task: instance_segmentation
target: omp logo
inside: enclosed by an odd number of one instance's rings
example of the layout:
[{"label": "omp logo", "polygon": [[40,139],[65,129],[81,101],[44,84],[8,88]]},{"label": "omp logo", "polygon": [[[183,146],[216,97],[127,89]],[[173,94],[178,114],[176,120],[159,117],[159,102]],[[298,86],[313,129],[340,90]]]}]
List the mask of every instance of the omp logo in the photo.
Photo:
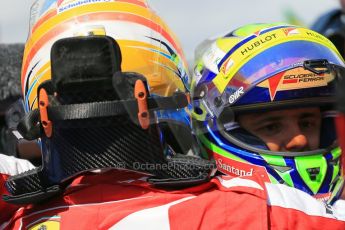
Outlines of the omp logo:
[{"label": "omp logo", "polygon": [[243,93],[244,95],[244,90],[243,92],[244,88],[242,87],[240,87],[236,92],[229,97],[229,103],[231,104],[235,102]]}]

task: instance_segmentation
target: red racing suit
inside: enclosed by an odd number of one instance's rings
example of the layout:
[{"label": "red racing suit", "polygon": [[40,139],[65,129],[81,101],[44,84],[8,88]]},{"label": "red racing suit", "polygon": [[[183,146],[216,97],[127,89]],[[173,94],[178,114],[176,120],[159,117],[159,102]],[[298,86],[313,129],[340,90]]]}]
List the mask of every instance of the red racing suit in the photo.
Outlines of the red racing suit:
[{"label": "red racing suit", "polygon": [[[29,161],[21,159],[16,158],[12,156],[8,156],[3,154],[0,154],[0,194],[8,194],[6,188],[5,190],[4,184],[8,177],[11,176],[19,174],[34,168],[34,167]],[[15,210],[18,209],[18,206],[12,205],[6,203],[0,199],[0,223],[1,223],[10,218]]]},{"label": "red racing suit", "polygon": [[227,176],[216,177],[201,185],[179,190],[160,190],[147,183],[145,176],[133,172],[112,170],[102,173],[90,173],[77,177],[66,189],[63,195],[57,197],[41,205],[31,205],[19,208],[13,215],[11,219],[1,225],[0,229],[151,229],[265,229],[334,229],[345,229],[345,200],[339,200],[333,207],[327,206],[302,191],[283,185],[270,184],[263,181],[261,175],[234,178]]}]

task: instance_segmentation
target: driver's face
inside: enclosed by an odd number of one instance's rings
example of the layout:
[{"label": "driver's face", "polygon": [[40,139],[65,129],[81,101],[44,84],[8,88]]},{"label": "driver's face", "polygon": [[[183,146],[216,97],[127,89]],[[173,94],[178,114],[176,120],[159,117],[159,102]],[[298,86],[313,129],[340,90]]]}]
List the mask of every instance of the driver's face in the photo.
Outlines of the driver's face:
[{"label": "driver's face", "polygon": [[319,149],[319,144],[321,120],[321,113],[319,107],[314,107],[312,108],[303,108],[282,110],[260,113],[239,115],[238,120],[239,124],[245,129],[263,140],[271,151],[280,151],[299,152]]}]

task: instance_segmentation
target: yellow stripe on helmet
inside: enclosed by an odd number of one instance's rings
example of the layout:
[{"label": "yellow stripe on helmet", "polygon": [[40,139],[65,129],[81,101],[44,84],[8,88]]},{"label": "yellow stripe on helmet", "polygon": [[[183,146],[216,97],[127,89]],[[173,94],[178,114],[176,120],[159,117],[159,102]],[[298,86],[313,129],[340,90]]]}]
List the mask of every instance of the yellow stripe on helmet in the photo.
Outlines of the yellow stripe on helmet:
[{"label": "yellow stripe on helmet", "polygon": [[148,8],[144,8],[139,6],[123,2],[108,2],[110,3],[97,4],[99,3],[89,4],[85,5],[74,8],[56,15],[49,19],[36,29],[30,37],[31,38],[25,50],[30,50],[32,47],[39,39],[56,26],[64,22],[74,18],[76,15],[80,16],[84,14],[104,12],[117,12],[134,14],[150,20],[154,18],[154,20],[162,25],[164,23],[160,19],[153,14]]},{"label": "yellow stripe on helmet", "polygon": [[293,28],[281,28],[259,35],[255,38],[244,44],[238,48],[224,61],[222,65],[219,69],[219,73],[217,75],[213,80],[213,82],[221,94],[223,92],[230,81],[240,69],[248,62],[257,55],[262,52],[276,45],[292,41],[308,41],[320,44],[332,50],[342,59],[341,55],[339,53],[333,43],[323,36],[315,32],[308,29],[302,28]]}]

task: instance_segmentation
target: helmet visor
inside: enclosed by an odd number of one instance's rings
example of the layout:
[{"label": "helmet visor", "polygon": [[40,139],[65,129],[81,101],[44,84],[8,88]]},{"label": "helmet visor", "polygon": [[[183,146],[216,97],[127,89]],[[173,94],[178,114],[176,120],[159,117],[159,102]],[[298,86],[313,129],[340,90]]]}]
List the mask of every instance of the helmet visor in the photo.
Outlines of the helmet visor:
[{"label": "helmet visor", "polygon": [[[315,80],[319,75],[309,71],[309,76],[305,75],[301,76],[299,81],[296,76],[293,80],[293,76],[279,76],[279,74],[297,67],[304,67],[305,61],[314,61],[324,59],[330,64],[344,66],[343,61],[339,54],[325,46],[318,43],[307,41],[290,41],[272,47],[245,61],[245,63],[228,82],[223,91],[219,90],[214,83],[217,77],[216,75],[211,83],[204,87],[204,91],[207,90],[209,95],[204,103],[215,116],[219,116],[225,107],[232,106],[234,109],[236,106],[261,103],[284,100],[288,99],[288,97],[279,98],[279,92],[284,90],[286,86],[298,88],[312,88],[321,84],[325,84],[331,78],[324,78],[320,81]],[[248,98],[247,93],[260,85],[260,82],[262,87],[266,87],[268,93],[259,97],[258,95]],[[296,82],[297,79],[298,83],[293,86],[291,84]],[[293,75],[291,72],[286,74]]]},{"label": "helmet visor", "polygon": [[[327,64],[327,68],[323,69],[319,67],[314,69],[318,69],[319,73],[313,72],[303,67],[295,67],[283,72],[287,74],[277,74],[280,76],[287,76],[293,79],[284,79],[290,84],[299,84],[300,88],[292,86],[288,88],[280,88],[283,93],[276,96],[279,100],[249,104],[244,106],[243,105],[231,106],[230,102],[223,110],[217,119],[217,124],[214,128],[218,130],[222,136],[233,143],[246,149],[250,149],[254,152],[266,153],[272,155],[292,156],[311,155],[325,153],[335,146],[337,137],[334,125],[334,119],[337,115],[335,104],[335,94],[337,82],[345,77],[345,68],[335,65]],[[287,146],[294,136],[288,137],[289,133],[287,133],[294,124],[300,135],[303,135],[307,143],[303,147],[289,150]],[[305,87],[300,87],[305,84],[304,79],[313,79],[314,87],[309,84]],[[261,96],[259,89],[263,88],[262,83],[253,90]],[[294,72],[300,73],[302,77],[296,78],[291,77]],[[314,139],[314,144],[310,144],[310,137]],[[314,81],[323,81],[317,84]],[[249,97],[253,92],[248,92]],[[266,90],[266,94],[269,94],[269,90]],[[277,75],[272,76],[272,78],[276,77]],[[276,147],[272,147],[275,143]]]}]

